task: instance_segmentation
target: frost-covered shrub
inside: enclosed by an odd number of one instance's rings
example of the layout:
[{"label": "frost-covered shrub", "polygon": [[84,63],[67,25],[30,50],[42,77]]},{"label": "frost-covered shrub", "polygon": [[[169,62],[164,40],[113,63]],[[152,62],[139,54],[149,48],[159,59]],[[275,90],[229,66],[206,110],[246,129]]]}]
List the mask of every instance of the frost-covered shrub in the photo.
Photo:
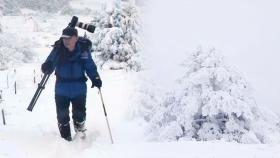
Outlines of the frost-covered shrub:
[{"label": "frost-covered shrub", "polygon": [[179,80],[177,88],[159,99],[147,108],[141,107],[141,111],[145,111],[150,115],[145,115],[145,120],[149,125],[148,131],[152,139],[161,140],[200,140],[204,141],[211,140],[219,140],[234,141],[242,143],[263,143],[280,142],[280,132],[277,123],[279,123],[279,117],[257,105],[252,94],[252,89],[241,74],[234,70],[225,63],[223,58],[215,49],[205,52],[199,49],[187,59],[184,64],[185,72],[184,76]]},{"label": "frost-covered shrub", "polygon": [[4,1],[2,0],[0,0],[0,18],[2,16],[4,8]]},{"label": "frost-covered shrub", "polygon": [[91,38],[93,43],[93,49],[95,54],[98,59],[97,63],[103,68],[116,69],[123,69],[139,71],[141,67],[140,65],[139,58],[140,45],[139,40],[139,33],[140,29],[139,22],[139,12],[137,8],[134,3],[127,2],[121,1],[120,7],[114,7],[110,9],[105,9],[95,13],[93,19],[92,24],[97,27],[94,34]]},{"label": "frost-covered shrub", "polygon": [[68,5],[66,6],[65,6],[61,9],[60,14],[63,15],[72,15],[70,16],[77,15],[87,15],[87,16],[92,14],[92,10],[89,8],[85,8],[79,9],[71,7],[73,6]]},{"label": "frost-covered shrub", "polygon": [[62,8],[69,7],[69,1],[67,0],[47,0],[49,1],[41,0],[2,0],[2,2],[0,1],[2,3],[3,9],[2,11],[4,15],[16,15],[20,13],[20,9],[25,8],[31,9],[34,10],[43,11],[51,13],[55,13],[61,10]]},{"label": "frost-covered shrub", "polygon": [[30,45],[27,45],[23,39],[19,39],[12,35],[13,34],[7,34],[4,33],[0,34],[0,69],[6,69],[11,66],[15,64],[17,64],[29,62],[33,60],[34,53],[33,52]]}]

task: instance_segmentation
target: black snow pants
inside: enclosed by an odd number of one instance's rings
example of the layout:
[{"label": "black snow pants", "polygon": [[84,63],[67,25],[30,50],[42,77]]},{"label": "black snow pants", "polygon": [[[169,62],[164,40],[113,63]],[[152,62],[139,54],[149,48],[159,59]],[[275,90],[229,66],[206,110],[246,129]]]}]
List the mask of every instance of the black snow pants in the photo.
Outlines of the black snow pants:
[{"label": "black snow pants", "polygon": [[55,95],[56,108],[58,125],[59,127],[60,133],[63,138],[71,137],[70,126],[69,122],[70,120],[69,112],[70,104],[71,102],[72,106],[72,116],[73,122],[84,122],[86,118],[86,95],[84,94],[82,95],[80,95],[74,98],[64,97],[66,96]]}]

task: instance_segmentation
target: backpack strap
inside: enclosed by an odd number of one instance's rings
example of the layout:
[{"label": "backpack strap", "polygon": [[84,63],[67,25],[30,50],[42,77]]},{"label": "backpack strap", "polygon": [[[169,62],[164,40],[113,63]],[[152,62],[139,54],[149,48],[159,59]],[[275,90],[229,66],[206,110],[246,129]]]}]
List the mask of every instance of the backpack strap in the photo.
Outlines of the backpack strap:
[{"label": "backpack strap", "polygon": [[83,52],[86,51],[90,51],[92,47],[92,42],[87,38],[83,37],[79,37],[78,41],[81,47],[81,51]]}]

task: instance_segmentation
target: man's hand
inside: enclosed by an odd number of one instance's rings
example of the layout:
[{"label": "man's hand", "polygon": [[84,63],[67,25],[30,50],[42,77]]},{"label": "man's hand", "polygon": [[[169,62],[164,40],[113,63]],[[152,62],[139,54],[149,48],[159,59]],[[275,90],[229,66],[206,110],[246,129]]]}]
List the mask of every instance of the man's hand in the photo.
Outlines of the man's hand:
[{"label": "man's hand", "polygon": [[41,69],[43,73],[51,74],[50,73],[52,72],[53,66],[52,62],[50,61],[48,61],[46,62],[41,65]]},{"label": "man's hand", "polygon": [[98,76],[93,79],[92,80],[92,84],[91,88],[94,88],[95,85],[99,90],[102,86],[102,82],[99,76]]}]

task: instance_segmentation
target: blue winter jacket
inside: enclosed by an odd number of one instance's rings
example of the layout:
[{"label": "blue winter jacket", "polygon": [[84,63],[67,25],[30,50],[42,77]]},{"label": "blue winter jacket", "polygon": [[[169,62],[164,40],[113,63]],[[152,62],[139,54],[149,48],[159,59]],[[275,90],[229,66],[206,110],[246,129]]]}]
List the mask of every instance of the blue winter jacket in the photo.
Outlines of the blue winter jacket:
[{"label": "blue winter jacket", "polygon": [[57,95],[64,96],[72,98],[76,97],[82,94],[86,95],[87,91],[86,81],[87,81],[85,74],[86,73],[88,77],[92,80],[97,77],[99,77],[96,66],[92,58],[91,53],[91,41],[85,38],[79,37],[75,48],[73,52],[69,52],[64,46],[61,40],[57,42],[50,54],[45,62],[50,61],[55,64],[55,59],[58,54],[59,56],[58,61],[54,66],[56,78],[55,93]]}]

